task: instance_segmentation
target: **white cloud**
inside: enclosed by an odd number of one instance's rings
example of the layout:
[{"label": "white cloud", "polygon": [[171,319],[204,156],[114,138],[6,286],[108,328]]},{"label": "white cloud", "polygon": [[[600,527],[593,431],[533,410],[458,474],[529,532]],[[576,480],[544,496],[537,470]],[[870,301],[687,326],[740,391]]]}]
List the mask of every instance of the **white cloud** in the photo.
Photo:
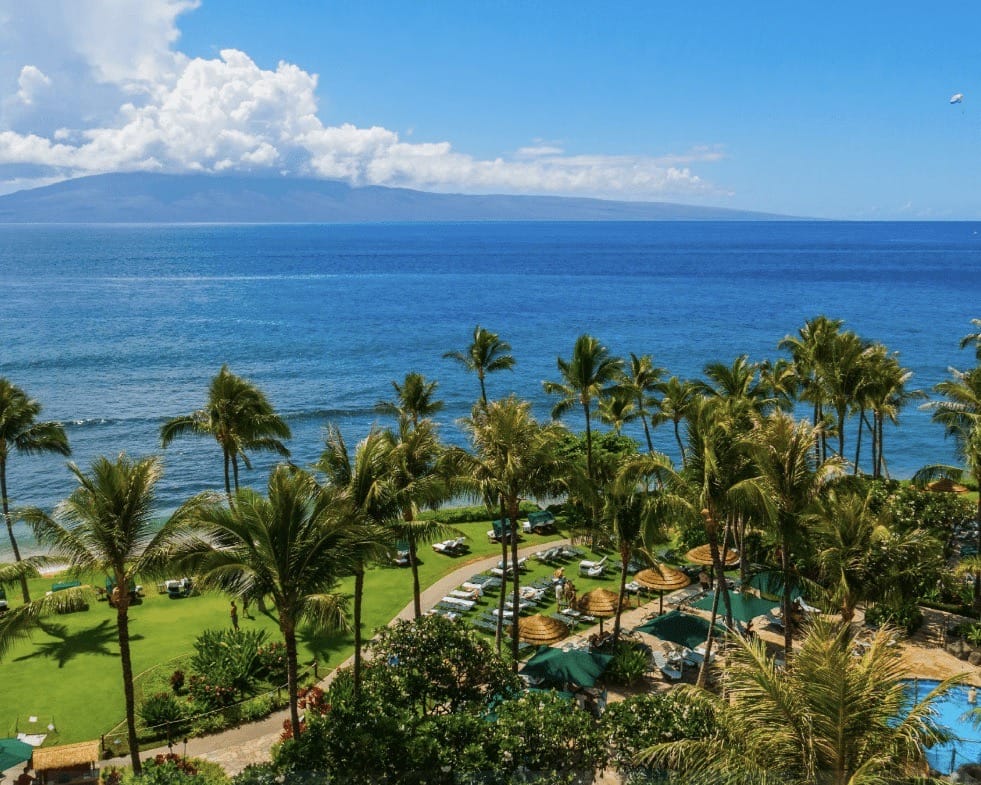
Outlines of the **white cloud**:
[{"label": "white cloud", "polygon": [[37,167],[40,179],[111,171],[138,170],[222,172],[257,169],[343,179],[355,184],[396,185],[442,191],[568,193],[644,198],[717,192],[689,168],[721,158],[720,148],[699,146],[683,154],[658,156],[567,155],[563,147],[540,139],[508,156],[482,160],[454,149],[448,141],[410,143],[388,128],[325,123],[318,114],[317,76],[284,61],[274,69],[262,69],[244,52],[226,48],[216,59],[191,58],[177,50],[179,15],[197,7],[195,0],[36,0],[6,11],[6,23],[0,31],[0,165]]},{"label": "white cloud", "polygon": [[35,96],[46,88],[51,86],[51,79],[47,76],[39,69],[32,65],[25,65],[21,70],[18,80],[18,88],[17,96],[23,104],[33,104]]}]

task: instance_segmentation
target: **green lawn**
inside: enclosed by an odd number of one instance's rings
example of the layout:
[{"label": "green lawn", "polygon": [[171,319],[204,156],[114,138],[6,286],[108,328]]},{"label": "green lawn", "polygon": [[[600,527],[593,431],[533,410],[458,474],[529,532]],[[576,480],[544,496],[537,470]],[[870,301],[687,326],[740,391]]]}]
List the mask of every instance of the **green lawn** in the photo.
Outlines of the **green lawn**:
[{"label": "green lawn", "polygon": [[[88,611],[48,618],[28,641],[17,641],[0,664],[0,736],[12,735],[15,730],[31,732],[38,727],[27,725],[28,716],[38,716],[38,726],[53,722],[58,732],[50,740],[57,744],[97,738],[122,720],[124,710],[114,612],[106,603],[93,601]],[[203,629],[230,625],[228,597],[216,593],[175,600],[156,592],[156,582],[146,580],[146,600],[130,610],[131,649],[135,674],[190,652],[194,639]],[[385,567],[371,570],[366,577],[365,630],[369,637],[374,629],[389,622],[411,599],[411,572],[406,568]],[[437,554],[426,546],[420,549],[420,583],[425,587],[469,562],[500,552],[498,545],[487,542],[488,522],[457,525],[469,538],[470,554],[455,558]],[[301,637],[301,661],[309,662],[314,656],[321,664],[321,675],[347,658],[353,651],[352,635],[322,636],[304,632]],[[267,629],[271,639],[279,639],[275,621],[254,611],[252,620],[240,616],[240,626]],[[32,596],[41,596],[56,580],[48,578],[31,581]],[[522,546],[555,539],[559,536],[526,536]],[[12,607],[18,602],[19,588],[8,585],[7,594]],[[105,576],[90,576],[92,585],[102,585]],[[341,590],[351,592],[354,580],[345,583]],[[593,583],[582,579],[580,592]],[[550,568],[539,567],[534,574],[550,572]]]}]

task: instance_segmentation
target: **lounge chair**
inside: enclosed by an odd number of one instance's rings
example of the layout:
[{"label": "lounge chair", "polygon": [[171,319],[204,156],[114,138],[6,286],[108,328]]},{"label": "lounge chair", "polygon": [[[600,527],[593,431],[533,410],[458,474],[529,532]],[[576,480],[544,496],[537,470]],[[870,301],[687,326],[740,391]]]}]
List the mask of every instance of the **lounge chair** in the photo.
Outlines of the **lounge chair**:
[{"label": "lounge chair", "polygon": [[468,611],[473,609],[477,602],[452,596],[446,596],[441,599],[440,603],[451,606],[459,610]]},{"label": "lounge chair", "polygon": [[664,653],[653,651],[651,655],[652,670],[656,668],[668,679],[672,681],[676,681],[682,678],[682,671],[669,662],[667,657]]},{"label": "lounge chair", "polygon": [[[527,561],[527,557],[520,557],[517,562],[519,570],[523,568]],[[497,569],[503,569],[505,565],[504,560],[499,560],[497,564]],[[513,564],[509,558],[507,562],[508,568],[510,571],[512,563]]]},{"label": "lounge chair", "polygon": [[581,560],[579,564],[579,575],[594,578],[601,577],[605,569],[605,565],[609,556],[604,556],[600,561]]}]

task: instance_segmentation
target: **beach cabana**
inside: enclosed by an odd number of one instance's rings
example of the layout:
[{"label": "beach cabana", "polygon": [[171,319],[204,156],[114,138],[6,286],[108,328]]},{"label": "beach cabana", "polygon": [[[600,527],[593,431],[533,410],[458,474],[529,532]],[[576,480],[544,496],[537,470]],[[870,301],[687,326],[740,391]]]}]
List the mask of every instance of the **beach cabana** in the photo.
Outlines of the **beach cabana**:
[{"label": "beach cabana", "polygon": [[87,785],[98,781],[99,775],[96,765],[100,757],[100,741],[89,741],[66,745],[35,749],[33,753],[33,766],[37,774],[39,785]]},{"label": "beach cabana", "polygon": [[518,633],[520,639],[533,645],[546,645],[558,642],[569,635],[569,625],[557,619],[539,614],[535,614],[531,616],[520,618],[518,622]]},{"label": "beach cabana", "polygon": [[[710,546],[707,544],[689,550],[686,554],[686,560],[692,563],[700,565],[709,566],[713,564],[711,553]],[[723,555],[725,566],[733,566],[739,562],[739,555],[737,551],[730,549]]]},{"label": "beach cabana", "polygon": [[955,493],[962,494],[968,492],[968,488],[955,482],[949,478],[942,478],[928,483],[924,486],[926,490],[933,492],[944,493]]},{"label": "beach cabana", "polygon": [[[744,593],[729,592],[730,603],[734,619],[743,622],[748,622],[759,616],[768,614],[773,609],[774,601],[765,599]],[[693,608],[710,611],[714,600],[714,593],[711,593],[692,603]],[[724,603],[720,597],[718,608],[718,612],[721,616],[724,612]]]},{"label": "beach cabana", "polygon": [[538,651],[524,666],[520,673],[535,680],[538,685],[558,687],[560,688],[568,684],[576,685],[580,687],[593,687],[606,670],[613,656],[579,649],[563,650],[550,647],[541,647]]},{"label": "beach cabana", "polygon": [[671,592],[686,587],[691,583],[691,579],[682,571],[660,564],[652,568],[639,571],[634,577],[635,582],[646,589],[658,591],[660,603],[658,612],[663,613],[663,592]]},{"label": "beach cabana", "polygon": [[[671,642],[694,649],[706,641],[710,625],[708,621],[699,616],[684,613],[674,610],[635,628],[635,630],[649,634],[662,640]],[[725,629],[716,624],[716,635],[725,635]]]},{"label": "beach cabana", "polygon": [[604,588],[597,588],[583,594],[578,600],[577,609],[581,612],[596,617],[600,619],[600,634],[603,630],[603,620],[615,615],[621,597],[616,593]]}]

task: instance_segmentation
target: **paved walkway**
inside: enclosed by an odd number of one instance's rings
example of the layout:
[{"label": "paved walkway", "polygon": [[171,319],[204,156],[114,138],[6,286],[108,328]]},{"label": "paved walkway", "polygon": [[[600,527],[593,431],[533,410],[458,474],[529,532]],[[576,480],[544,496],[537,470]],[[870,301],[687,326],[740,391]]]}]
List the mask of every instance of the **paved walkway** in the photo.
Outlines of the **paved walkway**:
[{"label": "paved walkway", "polygon": [[[264,720],[239,726],[217,734],[189,739],[186,748],[187,756],[209,760],[220,764],[229,775],[235,775],[251,764],[269,761],[271,746],[278,741],[283,729],[283,724],[288,718],[288,711],[284,710],[275,713]],[[441,599],[472,575],[495,567],[501,558],[494,556],[462,563],[460,567],[421,592],[421,605],[424,610],[431,608]],[[530,556],[545,548],[569,543],[568,539],[534,543],[519,550],[519,557]],[[324,688],[332,682],[336,669],[353,665],[353,656],[337,666],[319,683]],[[411,600],[393,620],[414,618],[414,606]],[[142,759],[169,752],[169,748],[165,746],[141,752]],[[129,757],[104,760],[101,767],[128,765]],[[174,753],[185,754],[184,745],[179,743],[173,746]]]}]

